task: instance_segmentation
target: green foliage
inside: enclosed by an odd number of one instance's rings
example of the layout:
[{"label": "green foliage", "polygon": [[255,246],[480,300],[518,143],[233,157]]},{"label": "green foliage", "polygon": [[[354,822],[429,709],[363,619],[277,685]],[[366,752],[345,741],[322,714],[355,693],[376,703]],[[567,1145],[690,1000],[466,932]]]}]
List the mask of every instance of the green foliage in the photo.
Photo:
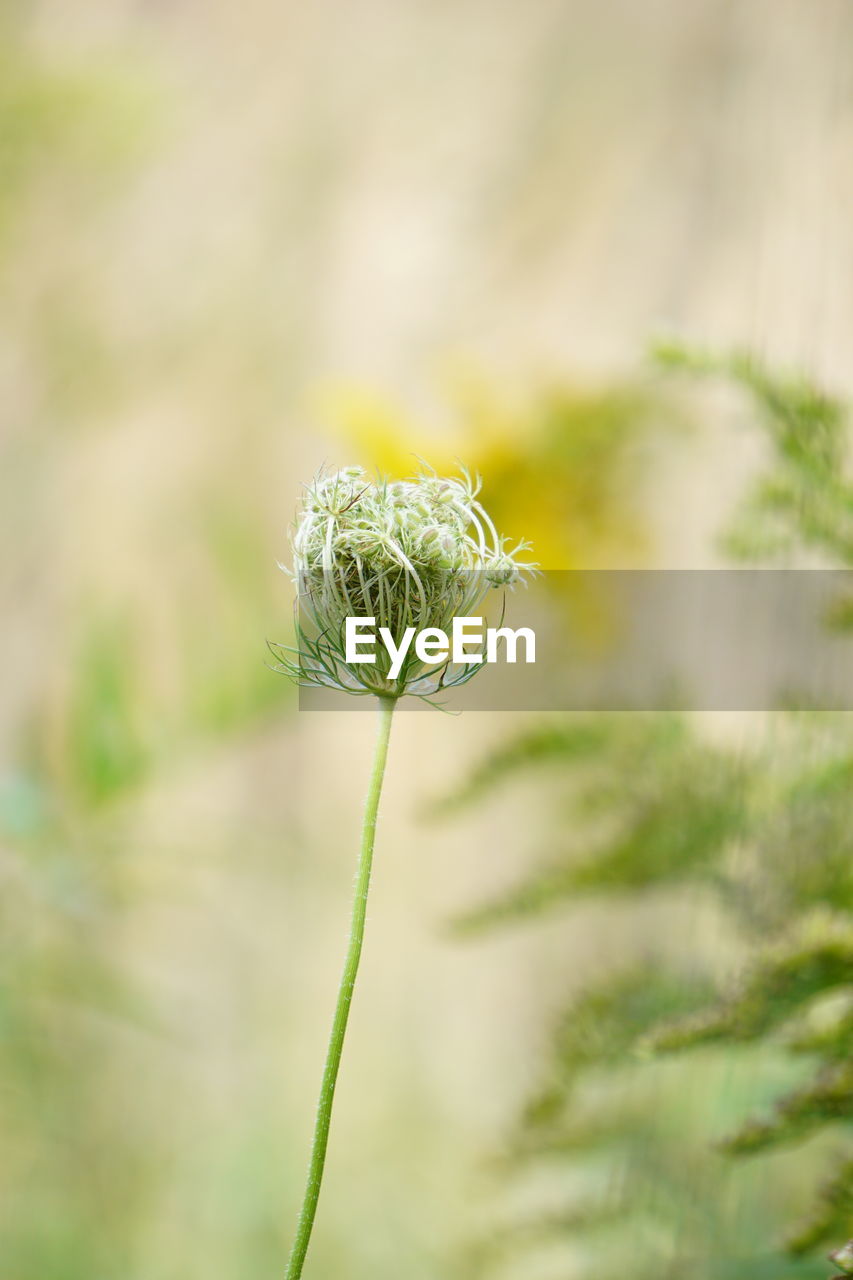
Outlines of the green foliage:
[{"label": "green foliage", "polygon": [[752,1119],[722,1143],[723,1148],[733,1154],[749,1153],[764,1150],[771,1146],[800,1139],[817,1127],[839,1120],[853,1120],[853,1064],[836,1062],[824,1069],[806,1086],[789,1093],[777,1102],[772,1116],[766,1119]]},{"label": "green foliage", "polygon": [[[552,1036],[542,1083],[509,1135],[503,1174],[522,1183],[534,1165],[562,1171],[557,1208],[503,1226],[500,1246],[479,1251],[476,1274],[492,1274],[512,1254],[522,1274],[534,1252],[557,1240],[580,1256],[590,1275],[773,1275],[825,1275],[825,1267],[809,1256],[850,1235],[853,1206],[853,889],[853,725],[845,714],[778,714],[749,751],[709,743],[687,720],[674,716],[578,716],[533,727],[493,751],[440,807],[446,812],[478,801],[529,771],[555,784],[557,798],[548,856],[509,890],[457,921],[459,931],[471,932],[560,910],[582,911],[591,898],[627,898],[650,909],[611,938],[604,973],[572,990]],[[724,374],[748,392],[769,432],[769,465],[738,517],[732,543],[754,559],[774,550],[819,552],[830,565],[853,563],[853,488],[847,473],[848,445],[843,407],[804,382],[778,380],[750,359],[713,360],[670,349],[665,362],[693,372]],[[710,912],[717,923],[715,948],[683,942],[680,928],[687,912]],[[731,1206],[737,1197],[749,1207],[738,1215]]]},{"label": "green foliage", "polygon": [[148,751],[144,738],[141,709],[143,687],[139,679],[140,660],[129,624],[121,618],[93,619],[89,623],[74,665],[75,679],[67,723],[67,739],[63,755],[72,776],[66,780],[85,803],[100,803],[139,780],[145,770]]},{"label": "green foliage", "polygon": [[[738,762],[688,737],[686,725],[673,717],[624,717],[617,715],[576,720],[564,726],[532,730],[487,761],[466,785],[465,793],[469,798],[481,793],[515,770],[537,763],[563,762],[571,766],[575,811],[595,833],[580,856],[574,849],[550,862],[502,897],[465,916],[457,927],[466,932],[509,918],[532,914],[568,898],[605,891],[626,892],[655,887],[712,871],[720,845],[735,834],[742,820],[742,771]],[[462,793],[450,803],[462,803]]]},{"label": "green foliage", "polygon": [[722,376],[747,391],[769,435],[772,461],[753,486],[725,539],[732,554],[741,559],[795,552],[799,548],[817,552],[842,566],[853,564],[853,476],[851,472],[850,441],[845,406],[803,378],[779,378],[769,373],[753,356],[742,353],[722,358],[692,352],[673,345],[658,347],[656,354],[664,366],[698,375]]},{"label": "green foliage", "polygon": [[673,972],[647,959],[625,970],[618,969],[604,981],[584,989],[573,999],[558,1024],[552,1043],[559,1066],[549,1087],[531,1101],[526,1114],[528,1122],[542,1133],[543,1127],[562,1110],[588,1070],[622,1066],[626,1056],[634,1053],[641,1035],[650,1026],[695,1009],[698,999],[710,996],[712,989],[703,974],[687,971]]},{"label": "green foliage", "polygon": [[803,1221],[797,1230],[790,1234],[787,1242],[789,1251],[794,1254],[805,1254],[829,1240],[841,1238],[849,1233],[851,1219],[853,1215],[853,1156],[838,1159],[830,1175],[821,1187],[817,1205],[811,1216]]},{"label": "green foliage", "polygon": [[[746,975],[732,994],[708,1011],[699,1014],[687,1023],[661,1029],[650,1041],[656,1050],[669,1050],[722,1041],[754,1041],[787,1020],[801,1005],[837,987],[853,987],[853,922],[847,917],[835,917],[827,913],[818,913],[797,922],[795,935],[758,951]],[[831,1047],[826,1033],[822,1044],[825,1052]]]},{"label": "green foliage", "polygon": [[58,817],[55,807],[35,779],[21,776],[6,784],[0,797],[0,1087],[3,1100],[3,1158],[0,1178],[0,1251],[4,1273],[19,1280],[88,1280],[130,1270],[128,1225],[149,1197],[160,1154],[131,1111],[116,1084],[117,1027],[150,1035],[155,1021],[115,959],[115,937],[123,917],[119,886],[110,852],[85,843]]}]

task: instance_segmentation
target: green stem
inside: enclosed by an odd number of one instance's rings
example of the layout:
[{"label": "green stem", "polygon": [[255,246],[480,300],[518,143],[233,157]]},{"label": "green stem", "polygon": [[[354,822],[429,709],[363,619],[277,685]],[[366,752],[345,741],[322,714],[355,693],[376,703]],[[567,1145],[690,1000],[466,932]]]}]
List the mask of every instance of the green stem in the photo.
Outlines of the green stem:
[{"label": "green stem", "polygon": [[355,982],[361,956],[378,810],[387,755],[395,698],[379,697],[380,719],[373,766],[365,804],[361,844],[352,910],[349,942],[338,994],[320,1093],[307,1181],[295,1239],[287,1265],[285,1280],[300,1280],[312,1232],[324,1169],[335,1090]]}]

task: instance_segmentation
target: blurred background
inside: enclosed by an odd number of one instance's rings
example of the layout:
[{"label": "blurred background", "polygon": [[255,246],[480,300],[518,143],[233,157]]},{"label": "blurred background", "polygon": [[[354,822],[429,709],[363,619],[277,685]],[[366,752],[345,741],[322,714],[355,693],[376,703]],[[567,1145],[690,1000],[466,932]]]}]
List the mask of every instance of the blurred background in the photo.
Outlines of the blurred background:
[{"label": "blurred background", "polygon": [[[508,534],[529,537],[546,567],[719,564],[716,530],[765,455],[732,396],[710,389],[686,400],[646,359],[650,341],[668,335],[717,350],[740,347],[848,393],[853,322],[853,10],[847,0],[596,0],[225,3],[3,1],[0,5],[0,505],[3,668],[0,719],[0,1276],[15,1280],[259,1280],[281,1273],[298,1204],[346,921],[372,726],[369,716],[296,714],[294,690],[265,666],[264,641],[289,635],[288,530],[301,482],[321,465],[357,461],[405,474],[417,452],[441,469],[459,457],[485,476],[484,499]],[[432,1280],[479,1275],[469,1241],[492,1231],[494,1150],[540,1073],[552,1015],[601,951],[602,915],[459,941],[446,923],[519,873],[543,806],[523,787],[437,825],[423,818],[431,799],[454,789],[480,755],[518,726],[505,716],[399,715],[392,747],[365,956],[345,1060],[310,1274],[347,1280]],[[573,1245],[539,1263],[500,1260],[508,1278],[579,1275]],[[700,904],[663,931],[697,931],[730,962],[713,913]],[[728,718],[709,733],[750,740],[756,725]],[[779,1178],[782,1214],[801,1194],[789,1171]]]}]

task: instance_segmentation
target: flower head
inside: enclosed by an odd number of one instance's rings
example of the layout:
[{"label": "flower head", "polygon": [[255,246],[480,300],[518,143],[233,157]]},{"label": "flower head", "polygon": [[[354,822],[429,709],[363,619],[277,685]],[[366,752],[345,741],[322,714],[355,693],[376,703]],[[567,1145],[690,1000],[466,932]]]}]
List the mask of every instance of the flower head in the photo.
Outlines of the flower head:
[{"label": "flower head", "polygon": [[478,500],[480,481],[463,470],[460,477],[441,477],[427,470],[410,479],[395,482],[383,477],[373,481],[361,467],[353,466],[318,477],[306,488],[292,538],[294,580],[298,591],[301,617],[297,624],[297,647],[273,646],[281,668],[302,684],[319,685],[355,693],[398,697],[407,693],[426,698],[444,688],[466,682],[479,668],[475,665],[455,669],[448,660],[437,669],[408,654],[400,673],[392,679],[388,661],[378,652],[375,665],[346,663],[343,626],[347,617],[374,618],[377,631],[384,626],[397,644],[408,628],[448,630],[455,616],[470,616],[492,588],[513,587],[536,567],[517,558],[528,548],[524,542],[510,548]]}]

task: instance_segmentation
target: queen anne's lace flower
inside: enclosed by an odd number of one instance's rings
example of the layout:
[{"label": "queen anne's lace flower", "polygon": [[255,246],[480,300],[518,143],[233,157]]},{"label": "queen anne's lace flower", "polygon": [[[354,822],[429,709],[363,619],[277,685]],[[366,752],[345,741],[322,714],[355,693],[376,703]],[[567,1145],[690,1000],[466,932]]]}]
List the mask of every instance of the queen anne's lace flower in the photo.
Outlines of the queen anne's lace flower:
[{"label": "queen anne's lace flower", "polygon": [[518,558],[528,547],[524,542],[510,548],[479,501],[480,480],[463,471],[460,478],[446,478],[427,471],[405,481],[371,480],[361,467],[351,466],[331,474],[320,474],[306,489],[292,539],[294,580],[300,597],[296,647],[272,646],[281,668],[302,684],[319,685],[359,694],[431,696],[442,688],[463,683],[478,671],[478,665],[427,667],[410,652],[396,680],[389,677],[389,656],[379,648],[375,665],[355,665],[345,662],[344,625],[346,617],[375,618],[375,628],[386,627],[397,644],[408,627],[450,629],[454,616],[472,616],[491,588],[512,587],[536,568]]}]

